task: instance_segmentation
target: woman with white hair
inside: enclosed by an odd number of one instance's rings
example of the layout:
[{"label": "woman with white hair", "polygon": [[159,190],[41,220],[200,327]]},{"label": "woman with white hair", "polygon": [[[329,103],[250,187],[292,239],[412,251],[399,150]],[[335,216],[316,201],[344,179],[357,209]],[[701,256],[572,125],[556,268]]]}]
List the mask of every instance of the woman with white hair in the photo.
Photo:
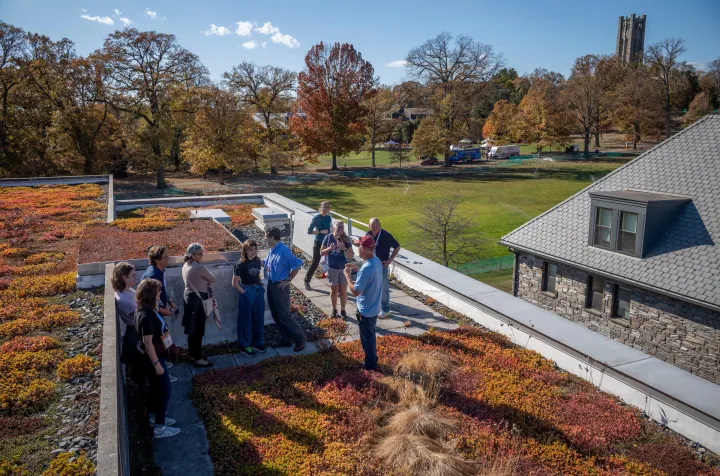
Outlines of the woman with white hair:
[{"label": "woman with white hair", "polygon": [[185,284],[184,295],[184,312],[182,321],[188,340],[188,347],[190,356],[197,367],[209,367],[213,364],[202,357],[202,340],[205,329],[206,315],[203,304],[203,300],[210,299],[212,290],[209,285],[215,282],[215,278],[206,267],[201,264],[204,252],[202,245],[194,243],[188,246],[184,259],[185,263],[182,270],[183,279]]}]

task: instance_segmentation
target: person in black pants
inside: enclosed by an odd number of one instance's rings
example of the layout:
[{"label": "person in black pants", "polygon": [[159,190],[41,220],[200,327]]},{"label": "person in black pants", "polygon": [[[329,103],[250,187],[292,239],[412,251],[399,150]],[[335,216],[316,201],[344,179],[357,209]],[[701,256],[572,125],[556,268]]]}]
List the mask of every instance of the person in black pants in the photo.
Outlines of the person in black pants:
[{"label": "person in black pants", "polygon": [[153,400],[154,418],[154,438],[164,438],[174,436],[180,433],[180,429],[169,426],[176,422],[166,416],[171,393],[171,385],[166,363],[167,349],[173,344],[165,321],[158,312],[162,283],[154,279],[146,279],[141,282],[136,291],[135,297],[138,309],[135,314],[136,328],[142,339],[142,349],[146,355],[147,374],[149,381],[149,398]]},{"label": "person in black pants", "polygon": [[316,235],[314,240],[312,261],[308,270],[304,281],[306,290],[311,290],[310,283],[313,276],[318,267],[321,257],[320,253],[322,243],[326,235],[330,232],[332,221],[330,214],[330,207],[329,202],[323,200],[319,210],[319,214],[314,216],[308,228],[308,234],[312,234]]}]

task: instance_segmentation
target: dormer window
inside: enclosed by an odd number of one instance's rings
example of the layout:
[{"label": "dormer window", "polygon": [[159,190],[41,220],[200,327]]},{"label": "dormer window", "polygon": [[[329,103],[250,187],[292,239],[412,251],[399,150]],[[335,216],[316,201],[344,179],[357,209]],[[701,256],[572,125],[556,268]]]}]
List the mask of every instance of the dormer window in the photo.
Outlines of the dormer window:
[{"label": "dormer window", "polygon": [[612,225],[613,209],[598,207],[596,215],[595,238],[595,245],[607,248],[610,248],[611,240]]},{"label": "dormer window", "polygon": [[633,253],[635,252],[636,244],[638,217],[637,213],[622,211],[620,213],[620,227],[618,245],[618,249],[624,252]]},{"label": "dormer window", "polygon": [[629,191],[590,192],[591,204],[591,216],[588,245],[639,258],[653,245],[653,239],[667,227],[681,206],[689,201],[687,197],[651,192]]}]

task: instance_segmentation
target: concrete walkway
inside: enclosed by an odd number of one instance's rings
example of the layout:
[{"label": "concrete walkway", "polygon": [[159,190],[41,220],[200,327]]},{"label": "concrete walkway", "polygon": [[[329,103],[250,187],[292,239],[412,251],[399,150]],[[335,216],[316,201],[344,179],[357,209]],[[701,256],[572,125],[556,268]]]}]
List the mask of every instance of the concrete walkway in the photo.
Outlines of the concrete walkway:
[{"label": "concrete walkway", "polygon": [[[279,348],[269,347],[267,352],[251,358],[238,353],[213,356],[207,358],[215,364],[211,369],[199,369],[184,363],[174,364],[169,373],[179,379],[173,385],[168,415],[177,420],[176,426],[183,431],[177,436],[153,441],[154,447],[154,459],[164,475],[186,474],[196,476],[213,475],[213,465],[208,453],[208,442],[205,429],[191,401],[192,377],[209,370],[218,370],[254,364],[271,357],[304,355],[318,352],[318,347],[312,342],[308,342],[302,352],[294,353],[291,347]],[[391,288],[391,305],[392,315],[386,319],[378,319],[377,336],[392,334],[417,336],[431,328],[440,329],[456,329],[458,325],[405,293],[395,288]],[[330,287],[327,280],[312,279],[311,283],[312,291],[305,291],[303,281],[305,273],[301,271],[293,282],[297,289],[313,302],[316,306],[329,315],[332,311],[330,296]],[[349,331],[344,341],[359,340],[359,330],[355,316],[356,309],[353,298],[350,298],[346,309],[349,319]]]}]

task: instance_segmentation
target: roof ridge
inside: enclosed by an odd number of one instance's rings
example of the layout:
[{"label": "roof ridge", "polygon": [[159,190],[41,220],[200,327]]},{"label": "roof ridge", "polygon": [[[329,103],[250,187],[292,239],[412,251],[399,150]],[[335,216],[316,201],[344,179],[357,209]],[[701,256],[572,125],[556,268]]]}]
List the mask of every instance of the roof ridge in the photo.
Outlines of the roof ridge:
[{"label": "roof ridge", "polygon": [[708,114],[689,126],[647,150],[634,159],[614,170],[598,180],[590,184],[573,195],[539,215],[526,222],[512,231],[506,234],[498,240],[498,243],[509,245],[511,244],[505,241],[507,237],[528,226],[551,212],[584,193],[590,188],[604,181],[619,172],[641,160],[648,154],[663,146],[670,141],[678,138],[685,133],[714,116],[713,114]]}]

